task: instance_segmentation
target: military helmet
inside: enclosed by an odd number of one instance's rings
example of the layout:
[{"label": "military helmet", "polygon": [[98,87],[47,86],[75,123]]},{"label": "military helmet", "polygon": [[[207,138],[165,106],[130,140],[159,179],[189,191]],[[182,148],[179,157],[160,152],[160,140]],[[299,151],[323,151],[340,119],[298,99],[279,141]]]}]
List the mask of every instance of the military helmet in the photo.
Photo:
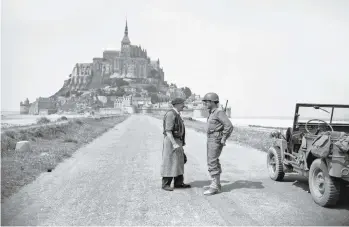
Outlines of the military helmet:
[{"label": "military helmet", "polygon": [[210,92],[211,93],[207,93],[202,100],[203,101],[211,101],[215,102],[215,101],[219,102],[219,97],[216,93]]}]

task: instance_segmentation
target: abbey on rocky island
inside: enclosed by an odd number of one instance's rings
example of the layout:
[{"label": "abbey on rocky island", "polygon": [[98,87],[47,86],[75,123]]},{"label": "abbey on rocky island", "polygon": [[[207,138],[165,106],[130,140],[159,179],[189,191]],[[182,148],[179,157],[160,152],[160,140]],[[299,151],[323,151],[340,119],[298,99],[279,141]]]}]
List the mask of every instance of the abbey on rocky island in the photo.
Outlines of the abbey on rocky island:
[{"label": "abbey on rocky island", "polygon": [[164,72],[162,67],[160,67],[160,60],[152,61],[147,54],[147,51],[140,46],[132,45],[128,35],[128,27],[127,20],[124,32],[124,36],[121,42],[121,50],[107,50],[103,52],[103,58],[93,58],[93,63],[77,63],[73,69],[69,79],[65,81],[65,86],[69,87],[69,90],[73,91],[94,89],[101,88],[106,80],[114,78],[122,78],[127,81],[131,82],[135,82],[143,84],[152,84],[160,86],[164,83]]},{"label": "abbey on rocky island", "polygon": [[174,84],[168,84],[164,79],[164,72],[162,67],[160,67],[160,60],[152,61],[148,55],[146,50],[141,48],[141,46],[132,45],[128,35],[128,26],[126,21],[124,36],[121,42],[121,50],[104,50],[102,58],[93,58],[93,63],[77,63],[74,67],[72,72],[60,90],[50,97],[39,97],[31,104],[28,99],[20,103],[20,114],[48,114],[68,112],[85,113],[97,111],[110,114],[122,113],[126,112],[128,113],[156,111],[164,111],[170,107],[169,101],[177,96],[185,99],[188,107],[184,115],[195,117],[206,116],[207,112],[203,106],[199,95],[192,94],[191,90],[187,87],[179,88]]}]

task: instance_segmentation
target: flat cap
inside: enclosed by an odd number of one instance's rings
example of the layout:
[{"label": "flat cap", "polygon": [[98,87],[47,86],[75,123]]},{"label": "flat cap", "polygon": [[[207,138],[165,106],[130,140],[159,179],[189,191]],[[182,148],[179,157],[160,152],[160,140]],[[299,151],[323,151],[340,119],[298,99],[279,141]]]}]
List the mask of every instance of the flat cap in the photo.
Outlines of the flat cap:
[{"label": "flat cap", "polygon": [[180,104],[185,102],[185,100],[181,98],[176,98],[172,100],[171,103],[173,105]]}]

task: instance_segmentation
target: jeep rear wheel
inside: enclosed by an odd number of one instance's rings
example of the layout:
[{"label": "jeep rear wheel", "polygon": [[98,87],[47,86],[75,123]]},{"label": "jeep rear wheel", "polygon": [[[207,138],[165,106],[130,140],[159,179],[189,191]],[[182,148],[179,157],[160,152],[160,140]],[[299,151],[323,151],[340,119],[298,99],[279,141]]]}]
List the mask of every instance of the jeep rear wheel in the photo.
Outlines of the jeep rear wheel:
[{"label": "jeep rear wheel", "polygon": [[328,172],[328,169],[325,163],[320,159],[315,159],[311,165],[309,172],[309,188],[314,201],[319,205],[325,207],[330,206],[336,204],[339,198],[340,192],[340,183],[337,179],[330,176]]},{"label": "jeep rear wheel", "polygon": [[281,181],[284,177],[285,174],[283,170],[283,165],[282,161],[281,152],[279,148],[275,147],[271,147],[268,151],[267,156],[267,165],[270,178],[276,181]]}]

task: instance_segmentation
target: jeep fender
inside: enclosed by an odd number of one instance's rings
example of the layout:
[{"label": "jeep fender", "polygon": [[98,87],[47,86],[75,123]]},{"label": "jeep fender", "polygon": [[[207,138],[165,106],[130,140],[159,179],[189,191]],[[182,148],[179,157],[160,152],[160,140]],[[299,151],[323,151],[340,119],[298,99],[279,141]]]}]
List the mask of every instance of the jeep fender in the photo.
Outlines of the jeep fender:
[{"label": "jeep fender", "polygon": [[[340,152],[333,151],[333,153],[332,158],[321,158],[321,159],[326,166],[328,170],[328,174],[332,177],[340,178],[348,182],[349,182],[349,174],[345,175],[345,173],[349,172],[349,161],[347,161],[343,160],[343,154],[339,153]],[[311,152],[307,152],[306,157],[306,159],[308,170],[310,169],[312,162],[318,158],[314,156]]]},{"label": "jeep fender", "polygon": [[283,163],[284,159],[284,153],[287,149],[287,144],[286,140],[282,139],[277,139],[274,141],[274,145],[272,146],[277,147],[280,149],[282,160],[281,160]]},{"label": "jeep fender", "polygon": [[[306,170],[309,170],[313,161],[316,159],[317,159],[311,152],[311,150],[307,150],[305,154],[306,166]],[[327,163],[326,164],[327,166]]]},{"label": "jeep fender", "polygon": [[329,175],[333,177],[336,177],[341,178],[346,181],[349,181],[349,165],[348,154],[341,152],[337,146],[333,146],[332,153],[332,157],[329,157],[327,160],[327,164],[329,171]]}]

